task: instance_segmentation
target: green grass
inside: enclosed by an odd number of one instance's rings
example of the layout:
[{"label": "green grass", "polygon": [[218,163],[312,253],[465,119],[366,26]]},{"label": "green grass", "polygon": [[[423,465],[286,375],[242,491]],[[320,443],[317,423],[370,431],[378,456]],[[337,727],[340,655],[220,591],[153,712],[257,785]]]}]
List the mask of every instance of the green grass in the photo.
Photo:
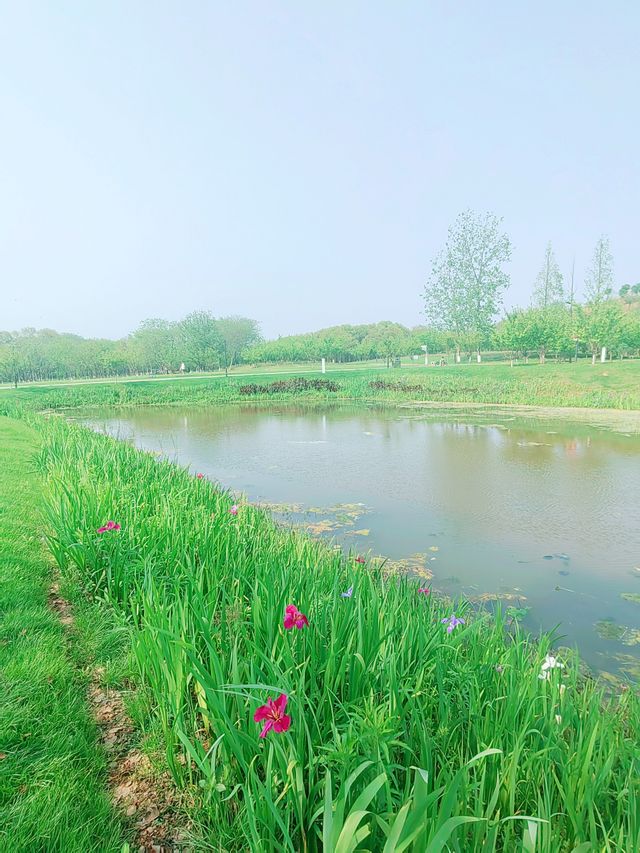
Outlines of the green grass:
[{"label": "green grass", "polygon": [[120,850],[123,842],[122,831],[107,799],[105,763],[85,699],[86,681],[74,665],[73,654],[81,655],[82,647],[72,648],[63,634],[62,625],[46,604],[51,578],[50,558],[42,541],[42,521],[38,514],[42,486],[31,461],[39,436],[22,422],[0,419],[0,850],[15,853],[61,853]]},{"label": "green grass", "polygon": [[[555,363],[510,366],[496,363],[427,368],[418,366],[405,369],[353,368],[346,370],[331,370],[327,377],[338,385],[337,391],[291,393],[286,392],[275,395],[275,399],[345,400],[393,402],[429,401],[561,407],[582,407],[596,409],[640,410],[640,361],[620,361],[592,366],[590,362],[583,361],[577,364]],[[274,382],[294,376],[320,378],[319,370],[311,375],[306,368],[274,376],[192,377],[46,386],[28,386],[0,391],[0,406],[7,412],[16,404],[35,410],[56,409],[68,407],[158,405],[174,404],[207,405],[240,400],[274,399],[271,394],[245,395],[241,387],[251,384],[268,387]],[[385,387],[375,387],[375,382],[383,382]]]},{"label": "green grass", "polygon": [[[208,482],[114,440],[56,419],[35,419],[44,437],[38,465],[51,484],[47,503],[49,544],[63,574],[132,623],[141,694],[174,778],[193,800],[193,820],[207,849],[231,851],[362,851],[576,853],[640,850],[640,700],[634,688],[607,698],[595,682],[582,676],[579,661],[567,652],[546,681],[538,677],[553,638],[533,642],[500,617],[418,593],[415,580],[389,577],[376,565],[361,566],[351,558],[274,524],[265,512],[246,505],[233,517],[230,496]],[[289,696],[290,730],[261,739],[253,715],[257,707],[282,692]],[[309,617],[309,628],[284,631],[284,607],[293,602]],[[449,635],[440,621],[454,611],[467,621]],[[96,533],[109,518],[121,524],[121,530]]]}]

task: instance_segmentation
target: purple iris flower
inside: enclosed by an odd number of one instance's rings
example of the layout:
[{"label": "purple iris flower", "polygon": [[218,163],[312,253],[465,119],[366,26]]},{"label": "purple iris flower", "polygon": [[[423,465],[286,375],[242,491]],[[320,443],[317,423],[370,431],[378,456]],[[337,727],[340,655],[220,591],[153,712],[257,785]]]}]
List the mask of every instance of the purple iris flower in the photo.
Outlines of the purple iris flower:
[{"label": "purple iris flower", "polygon": [[346,592],[341,592],[341,597],[348,598],[352,597],[353,591],[353,586],[350,586]]},{"label": "purple iris flower", "polygon": [[465,623],[464,618],[457,618],[454,614],[449,617],[446,617],[441,620],[442,624],[448,623],[447,629],[447,633],[451,633],[459,625],[464,625]]}]

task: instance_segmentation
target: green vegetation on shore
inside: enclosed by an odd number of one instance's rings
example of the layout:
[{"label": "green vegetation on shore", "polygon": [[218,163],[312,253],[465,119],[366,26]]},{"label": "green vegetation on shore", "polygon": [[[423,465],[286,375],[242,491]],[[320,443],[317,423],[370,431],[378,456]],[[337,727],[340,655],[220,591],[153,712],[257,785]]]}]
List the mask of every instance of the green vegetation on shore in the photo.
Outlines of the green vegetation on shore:
[{"label": "green vegetation on shore", "polygon": [[[249,506],[232,507],[231,498],[207,481],[131,447],[56,418],[38,419],[44,442],[38,463],[50,482],[47,529],[51,548],[63,574],[82,583],[89,594],[129,618],[134,629],[141,688],[177,784],[190,790],[201,835],[212,849],[312,851],[522,851],[528,853],[586,853],[591,850],[626,851],[640,848],[640,757],[636,737],[640,720],[640,700],[633,689],[607,699],[595,682],[581,675],[578,661],[570,653],[549,659],[551,637],[533,643],[498,617],[430,596],[414,579],[386,577],[383,568],[362,563],[275,525],[265,512]],[[253,722],[259,708],[284,693],[290,722],[259,736],[265,721]],[[295,605],[309,620],[288,631],[283,621],[287,605]],[[449,632],[443,621],[455,615],[466,620]]]},{"label": "green vegetation on shore", "polygon": [[24,423],[0,417],[0,815],[0,850],[15,853],[62,853],[119,850],[123,842],[122,831],[107,799],[105,760],[97,739],[97,728],[90,718],[85,695],[86,680],[73,662],[73,651],[56,614],[48,606],[48,590],[52,580],[50,558],[42,542],[41,481],[35,473],[32,458],[39,442],[37,434]]},{"label": "green vegetation on shore", "polygon": [[[116,406],[168,404],[203,405],[234,401],[268,399],[300,399],[408,402],[422,401],[509,404],[534,406],[577,407],[629,410],[640,410],[640,361],[622,361],[594,365],[585,361],[578,363],[519,364],[513,367],[504,364],[458,365],[443,367],[417,367],[394,370],[374,369],[331,371],[326,375],[294,372],[277,376],[240,376],[95,383],[44,387],[28,386],[0,391],[0,404],[8,412],[14,403],[35,411],[94,406]],[[302,378],[313,384],[306,389]],[[312,387],[316,379],[322,380],[318,387]],[[288,384],[273,385],[290,379]]]}]

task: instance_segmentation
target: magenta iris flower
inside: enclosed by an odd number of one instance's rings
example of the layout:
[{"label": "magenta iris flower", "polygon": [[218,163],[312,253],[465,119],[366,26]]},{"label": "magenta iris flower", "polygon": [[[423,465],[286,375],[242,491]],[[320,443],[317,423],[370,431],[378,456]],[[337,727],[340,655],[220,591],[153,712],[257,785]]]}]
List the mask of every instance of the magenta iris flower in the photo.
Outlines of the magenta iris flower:
[{"label": "magenta iris flower", "polygon": [[452,633],[455,628],[459,625],[464,625],[465,623],[464,618],[457,618],[454,613],[452,616],[443,618],[441,621],[442,624],[448,623],[447,633]]},{"label": "magenta iris flower", "polygon": [[266,704],[259,707],[254,714],[254,722],[264,722],[264,726],[260,734],[260,738],[265,738],[268,732],[272,729],[278,733],[283,733],[287,731],[291,724],[291,717],[284,713],[288,699],[287,694],[282,694],[274,701],[269,697]]},{"label": "magenta iris flower", "polygon": [[197,479],[202,479],[204,478],[204,474],[202,473],[197,473],[196,476]]},{"label": "magenta iris flower", "polygon": [[105,525],[97,529],[97,532],[100,534],[110,531],[116,531],[121,529],[121,525],[113,521],[108,521]]},{"label": "magenta iris flower", "polygon": [[361,564],[365,564],[366,561],[364,557],[360,555],[355,558],[355,562]]},{"label": "magenta iris flower", "polygon": [[307,617],[297,609],[295,605],[288,605],[285,609],[284,626],[287,631],[295,627],[299,629],[309,625]]},{"label": "magenta iris flower", "polygon": [[432,592],[431,591],[429,587],[419,587],[417,591],[420,594],[428,595]]},{"label": "magenta iris flower", "polygon": [[229,513],[233,516],[237,516],[239,508],[237,504],[233,504],[229,510]]}]

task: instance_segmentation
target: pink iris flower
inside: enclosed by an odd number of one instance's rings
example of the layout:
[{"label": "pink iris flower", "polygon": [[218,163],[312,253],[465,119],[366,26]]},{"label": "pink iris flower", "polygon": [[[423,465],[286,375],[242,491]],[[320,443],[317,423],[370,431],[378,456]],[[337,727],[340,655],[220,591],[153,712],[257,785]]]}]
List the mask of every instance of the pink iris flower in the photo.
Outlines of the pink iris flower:
[{"label": "pink iris flower", "polygon": [[202,479],[204,478],[204,474],[202,473],[197,473],[196,476],[197,479]]},{"label": "pink iris flower", "polygon": [[233,504],[229,510],[229,513],[233,516],[237,516],[239,508],[237,504]]},{"label": "pink iris flower", "polygon": [[309,624],[307,617],[297,609],[295,605],[288,605],[285,609],[284,626],[287,631],[294,627],[301,629]]},{"label": "pink iris flower", "polygon": [[113,521],[107,521],[106,525],[99,527],[97,531],[100,535],[108,531],[115,531],[121,529],[121,525]]},{"label": "pink iris flower", "polygon": [[355,562],[361,564],[365,564],[365,558],[362,556],[360,555],[355,558]]},{"label": "pink iris flower", "polygon": [[291,724],[291,717],[284,713],[288,699],[287,694],[282,694],[274,701],[269,697],[266,705],[259,706],[254,715],[254,722],[264,722],[263,728],[260,734],[260,738],[265,738],[268,732],[272,729],[278,733],[283,733],[287,731]]},{"label": "pink iris flower", "polygon": [[420,594],[428,595],[432,592],[431,591],[429,587],[421,587],[416,591]]}]

